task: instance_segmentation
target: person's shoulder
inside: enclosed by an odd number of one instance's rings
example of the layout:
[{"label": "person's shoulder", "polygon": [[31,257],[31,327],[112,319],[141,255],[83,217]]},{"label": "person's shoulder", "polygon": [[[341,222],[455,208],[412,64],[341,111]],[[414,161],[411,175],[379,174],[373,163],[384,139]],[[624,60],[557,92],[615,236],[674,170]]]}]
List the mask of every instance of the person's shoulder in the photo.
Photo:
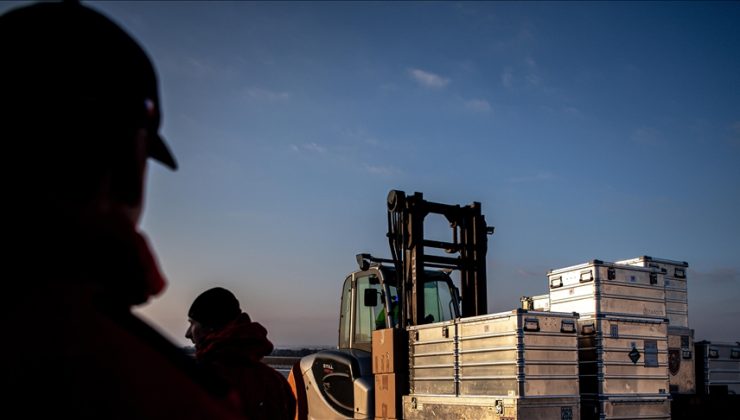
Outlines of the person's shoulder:
[{"label": "person's shoulder", "polygon": [[[230,418],[231,414],[221,401],[209,395],[171,356],[178,349],[170,343],[170,352],[166,350],[166,339],[124,311],[112,317],[99,309],[87,288],[79,285],[55,286],[33,287],[32,292],[17,298],[12,306],[13,315],[17,320],[7,331],[18,341],[11,346],[3,346],[5,355],[24,368],[13,369],[6,378],[17,384],[10,394],[17,397],[18,404],[30,395],[36,395],[39,388],[53,391],[49,397],[59,411],[86,416],[146,418],[150,417],[205,418]],[[41,415],[50,408],[39,406],[31,409],[30,413],[37,412]]]}]

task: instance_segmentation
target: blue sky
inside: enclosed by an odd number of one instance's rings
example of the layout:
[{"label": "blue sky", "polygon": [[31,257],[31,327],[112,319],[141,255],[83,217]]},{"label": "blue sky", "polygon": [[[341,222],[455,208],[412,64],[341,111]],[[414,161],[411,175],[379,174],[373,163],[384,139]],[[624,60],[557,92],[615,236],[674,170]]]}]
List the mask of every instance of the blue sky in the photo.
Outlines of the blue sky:
[{"label": "blue sky", "polygon": [[[489,239],[489,310],[504,311],[518,307],[520,296],[547,293],[546,271],[595,259],[611,261],[643,255],[689,261],[689,314],[697,339],[737,341],[740,334],[740,308],[740,11],[740,2],[640,3],[326,2],[316,3],[89,2],[129,30],[153,57],[160,79],[164,118],[162,129],[182,167],[174,174],[152,163],[143,228],[153,242],[171,285],[167,291],[140,311],[175,340],[185,345],[186,311],[197,293],[217,284],[232,289],[253,318],[267,326],[277,346],[335,344],[341,282],[356,267],[353,255],[362,251],[387,256],[385,200],[389,189],[423,192],[428,200],[462,204],[478,200],[497,233]],[[3,2],[0,12],[14,6]]]}]

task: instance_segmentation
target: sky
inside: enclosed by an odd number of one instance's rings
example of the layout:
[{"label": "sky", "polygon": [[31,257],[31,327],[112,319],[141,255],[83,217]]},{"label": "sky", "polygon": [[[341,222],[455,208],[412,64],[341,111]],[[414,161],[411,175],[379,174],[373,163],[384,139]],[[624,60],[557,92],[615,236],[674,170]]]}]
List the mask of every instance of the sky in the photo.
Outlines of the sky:
[{"label": "sky", "polygon": [[[336,346],[341,284],[357,268],[354,255],[363,251],[388,258],[385,198],[390,190],[421,191],[428,200],[452,204],[481,203],[489,225],[495,226],[487,257],[489,312],[518,308],[520,296],[547,293],[547,271],[596,259],[614,261],[644,255],[688,262],[689,316],[696,340],[740,341],[740,104],[740,2],[315,2],[88,2],[128,30],[152,57],[159,75],[163,118],[162,132],[181,165],[176,173],[151,163],[142,230],[147,233],[169,282],[168,290],[137,311],[178,344],[185,345],[188,306],[199,293],[215,285],[230,288],[253,319],[265,325],[277,347]],[[0,3],[2,12],[24,3]]]}]

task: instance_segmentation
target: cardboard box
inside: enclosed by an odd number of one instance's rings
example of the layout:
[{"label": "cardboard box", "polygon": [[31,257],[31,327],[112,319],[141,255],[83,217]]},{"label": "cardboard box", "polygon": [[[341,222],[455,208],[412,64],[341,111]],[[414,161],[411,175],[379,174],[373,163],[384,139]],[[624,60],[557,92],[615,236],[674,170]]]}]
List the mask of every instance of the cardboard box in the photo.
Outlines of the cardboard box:
[{"label": "cardboard box", "polygon": [[408,363],[408,341],[406,331],[401,329],[391,328],[372,331],[372,374],[393,373],[400,371],[405,371]]},{"label": "cardboard box", "polygon": [[401,390],[403,386],[402,381],[405,376],[401,373],[397,374],[393,373],[387,374],[375,374],[375,418],[380,419],[394,419],[399,417],[402,413],[402,401]]}]

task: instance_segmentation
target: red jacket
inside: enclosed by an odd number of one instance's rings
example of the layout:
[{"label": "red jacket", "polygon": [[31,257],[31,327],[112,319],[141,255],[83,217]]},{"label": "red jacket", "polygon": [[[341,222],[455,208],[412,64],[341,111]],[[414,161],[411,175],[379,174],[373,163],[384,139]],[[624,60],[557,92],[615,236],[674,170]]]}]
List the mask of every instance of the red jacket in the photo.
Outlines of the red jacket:
[{"label": "red jacket", "polygon": [[272,420],[293,419],[295,411],[295,399],[286,378],[274,369],[262,362],[263,357],[270,354],[274,347],[267,337],[267,331],[263,326],[250,320],[248,314],[242,313],[239,317],[222,329],[209,335],[204,340],[204,344],[195,352],[198,361],[219,374],[228,381],[237,393],[245,416],[250,419],[268,419]]},{"label": "red jacket", "polygon": [[75,221],[45,210],[33,214],[25,214],[8,226],[6,240],[11,245],[6,253],[6,280],[3,295],[3,344],[0,348],[2,364],[3,411],[19,418],[130,419],[223,419],[236,417],[225,403],[228,388],[218,379],[206,374],[176,346],[131,313],[131,306],[143,302],[163,289],[165,284],[144,237],[124,220]]}]

